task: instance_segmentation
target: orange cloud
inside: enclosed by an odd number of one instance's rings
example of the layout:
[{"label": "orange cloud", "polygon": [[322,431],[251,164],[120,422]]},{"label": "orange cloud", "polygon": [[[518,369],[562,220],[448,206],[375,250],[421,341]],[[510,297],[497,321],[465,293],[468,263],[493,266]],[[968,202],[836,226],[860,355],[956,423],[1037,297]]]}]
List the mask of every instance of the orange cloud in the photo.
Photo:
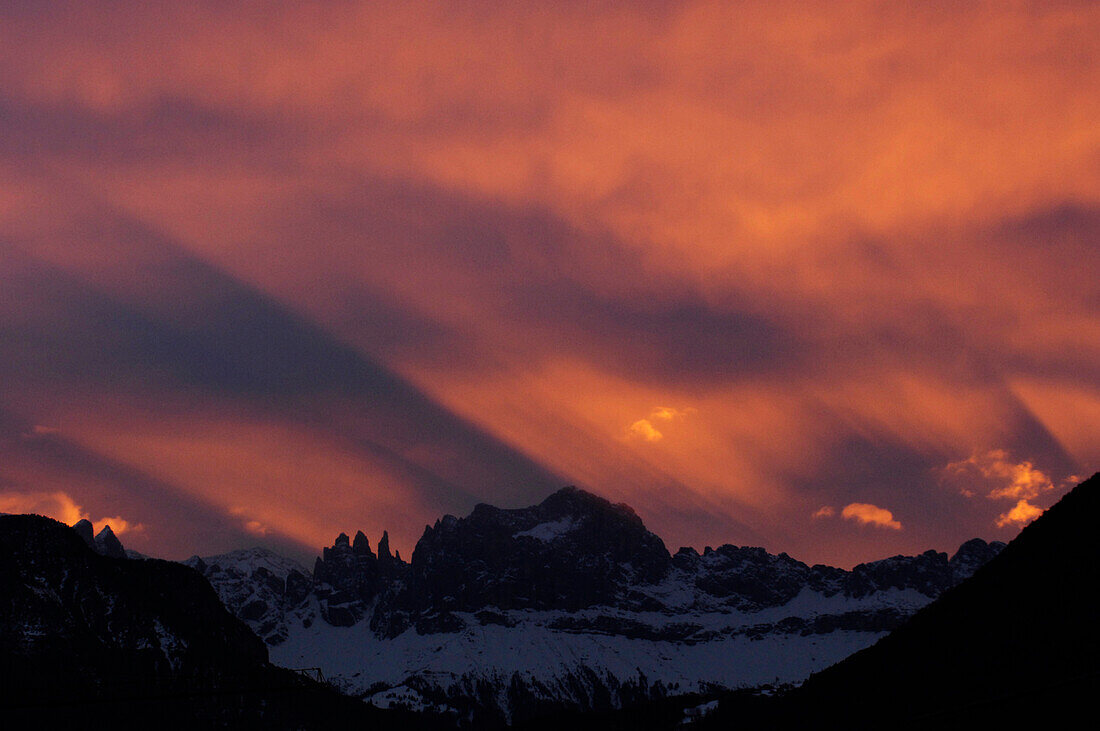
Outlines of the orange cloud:
[{"label": "orange cloud", "polygon": [[817,510],[812,514],[812,518],[815,519],[828,518],[836,515],[836,509],[830,506],[823,506]]},{"label": "orange cloud", "polygon": [[244,526],[247,531],[258,536],[265,536],[269,530],[265,525],[258,521],[252,520],[244,522]]},{"label": "orange cloud", "polygon": [[58,491],[49,493],[37,492],[8,492],[0,493],[0,513],[21,514],[27,513],[38,514],[52,518],[68,525],[72,525],[83,519],[92,523],[96,533],[108,524],[117,536],[133,531],[144,531],[144,525],[118,517],[107,517],[94,519],[65,492]]},{"label": "orange cloud", "polygon": [[664,435],[654,427],[652,423],[646,419],[642,419],[634,422],[628,427],[628,434],[632,437],[644,440],[650,442],[660,441]]},{"label": "orange cloud", "polygon": [[1013,508],[998,517],[996,523],[998,527],[1004,527],[1010,525],[1022,527],[1028,524],[1044,512],[1042,508],[1031,504],[1025,499],[1020,499]]},{"label": "orange cloud", "polygon": [[[350,498],[362,515],[401,523],[409,542],[438,514],[494,495],[476,494],[485,466],[459,447],[426,443],[418,429],[346,411],[338,425],[315,426],[331,402],[317,393],[348,386],[317,377],[314,391],[280,371],[271,380],[298,384],[291,395],[232,393],[232,383],[202,381],[203,367],[233,365],[227,342],[270,343],[260,311],[236,306],[235,288],[247,288],[420,386],[424,395],[557,474],[632,503],[672,542],[701,544],[731,540],[721,529],[749,519],[768,544],[813,558],[949,544],[986,529],[975,500],[959,511],[927,477],[935,464],[980,445],[1029,444],[1029,463],[982,453],[967,467],[981,482],[962,488],[1007,500],[1036,500],[1058,476],[1099,465],[1100,320],[1095,306],[1100,197],[1098,6],[1087,4],[918,6],[886,2],[825,4],[693,1],[655,6],[518,2],[499,12],[429,3],[261,6],[75,2],[47,22],[10,4],[0,14],[0,241],[15,242],[33,263],[20,271],[0,248],[0,376],[0,406],[54,424],[38,403],[141,386],[123,417],[78,404],[73,438],[88,449],[168,482],[224,514],[231,503],[250,507],[248,519],[312,545],[326,539]],[[933,501],[952,521],[906,522],[906,533],[816,540],[784,530],[820,502],[844,503],[834,476],[856,450],[865,499],[902,508],[897,499]],[[78,317],[106,311],[104,298],[128,305],[93,338]],[[288,373],[304,372],[300,350],[276,349]],[[446,475],[432,490],[414,488],[425,472]],[[694,403],[696,417],[671,407],[646,411],[654,403]],[[229,337],[202,329],[207,322],[233,323]],[[700,514],[716,516],[712,535],[700,536]],[[48,265],[57,271],[29,284],[27,272]],[[159,414],[173,394],[189,405]],[[149,337],[138,321],[175,336]],[[198,271],[225,273],[215,288]],[[28,453],[50,440],[27,438]]]},{"label": "orange cloud", "polygon": [[965,497],[973,497],[980,493],[990,500],[1016,500],[1015,506],[995,518],[995,525],[1000,528],[1011,526],[1022,527],[1043,512],[1042,508],[1034,505],[1031,501],[1060,487],[1067,487],[1079,481],[1079,476],[1071,475],[1058,483],[1028,460],[1015,460],[1006,449],[994,449],[949,464],[940,471],[941,481],[954,487]]},{"label": "orange cloud", "polygon": [[678,409],[670,407],[655,407],[647,418],[632,422],[627,428],[627,434],[629,438],[652,442],[661,441],[665,435],[654,426],[654,421],[662,421],[669,422],[680,419],[690,414],[696,413],[696,409],[690,407],[683,409]]},{"label": "orange cloud", "polygon": [[867,525],[895,530],[902,530],[902,524],[894,519],[892,512],[874,505],[866,503],[851,503],[843,508],[841,514],[843,518]]},{"label": "orange cloud", "polygon": [[696,412],[695,408],[678,409],[670,407],[656,407],[651,414],[650,418],[659,420],[670,421],[681,418],[688,415]]},{"label": "orange cloud", "polygon": [[[995,449],[980,455],[974,455],[965,460],[949,463],[944,472],[962,479],[975,472],[992,486],[986,495],[990,499],[999,499],[1008,498],[1029,500],[1056,488],[1050,477],[1027,460],[1017,462],[1011,459],[1007,451],[1002,449]],[[967,486],[960,486],[961,492],[973,494]]]}]

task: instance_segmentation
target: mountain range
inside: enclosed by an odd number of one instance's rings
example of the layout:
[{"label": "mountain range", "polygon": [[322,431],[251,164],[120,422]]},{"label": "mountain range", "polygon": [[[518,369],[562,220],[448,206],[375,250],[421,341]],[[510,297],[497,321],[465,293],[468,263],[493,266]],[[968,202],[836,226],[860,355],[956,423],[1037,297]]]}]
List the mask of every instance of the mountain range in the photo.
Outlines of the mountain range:
[{"label": "mountain range", "polygon": [[[1096,683],[1100,634],[1087,593],[1100,577],[1091,521],[1100,507],[1100,476],[1093,476],[1029,526],[1008,546],[974,539],[950,556],[933,551],[866,563],[849,570],[805,563],[760,548],[728,546],[670,553],[630,508],[574,488],[561,489],[537,505],[511,511],[480,504],[465,518],[445,516],[426,529],[408,562],[390,550],[386,533],[372,550],[365,534],[340,535],[309,569],[260,547],[173,564],[128,553],[108,528],[94,536],[86,521],[71,528],[40,516],[0,516],[0,651],[5,663],[0,703],[8,720],[72,722],[90,713],[118,713],[136,722],[331,729],[333,722],[387,728],[494,727],[671,728],[682,718],[696,728],[802,728],[808,725],[854,728],[1011,725],[1023,718],[1040,723],[1086,707]],[[310,668],[310,679],[289,668]]]},{"label": "mountain range", "polygon": [[953,556],[933,551],[867,563],[849,570],[805,563],[758,548],[726,545],[700,553],[687,547],[672,554],[631,509],[576,488],[564,488],[533,507],[509,510],[479,504],[465,519],[447,515],[426,528],[408,563],[392,552],[385,532],[373,550],[365,534],[339,535],[309,570],[259,548],[186,561],[210,581],[227,607],[265,640],[274,663],[290,667],[317,666],[341,691],[382,707],[435,711],[481,726],[517,723],[564,711],[605,711],[656,698],[797,681],[869,645],[997,554],[1004,544],[976,539],[964,543]]}]

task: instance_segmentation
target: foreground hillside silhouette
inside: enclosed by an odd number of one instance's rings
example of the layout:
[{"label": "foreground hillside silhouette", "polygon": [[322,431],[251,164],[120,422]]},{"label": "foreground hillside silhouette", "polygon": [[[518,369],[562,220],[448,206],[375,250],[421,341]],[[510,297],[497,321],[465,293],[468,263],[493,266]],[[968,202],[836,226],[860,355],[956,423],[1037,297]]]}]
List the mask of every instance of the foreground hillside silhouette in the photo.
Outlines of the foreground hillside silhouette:
[{"label": "foreground hillside silhouette", "polygon": [[1094,591],[1100,581],[1100,545],[1095,524],[1100,515],[1100,477],[1099,473],[1079,485],[1025,529],[999,555],[958,586],[950,590],[875,645],[811,677],[801,687],[781,698],[730,697],[697,728],[1012,728],[1024,724],[1049,725],[1092,716],[1099,682],[1100,632]]},{"label": "foreground hillside silhouette", "polygon": [[294,672],[269,665],[265,644],[226,610],[207,582],[193,570],[171,562],[102,556],[74,530],[46,517],[22,515],[0,517],[0,727],[7,729],[77,727],[102,728],[332,728],[334,723],[411,730],[432,719],[374,709]]}]

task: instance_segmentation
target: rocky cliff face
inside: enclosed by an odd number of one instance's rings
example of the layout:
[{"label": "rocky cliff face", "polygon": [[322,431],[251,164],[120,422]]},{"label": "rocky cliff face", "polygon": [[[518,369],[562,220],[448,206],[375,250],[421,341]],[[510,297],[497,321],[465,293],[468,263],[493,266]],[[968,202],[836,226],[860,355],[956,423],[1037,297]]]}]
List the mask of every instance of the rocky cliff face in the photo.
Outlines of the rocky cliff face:
[{"label": "rocky cliff face", "polygon": [[850,571],[805,563],[757,548],[726,545],[700,553],[688,548],[671,554],[630,508],[568,487],[531,507],[511,511],[479,504],[466,519],[447,515],[426,529],[408,564],[390,552],[386,534],[373,552],[365,535],[341,536],[318,557],[311,577],[299,567],[272,572],[270,556],[232,554],[190,561],[208,577],[228,605],[266,639],[276,662],[292,666],[317,665],[346,690],[380,705],[448,709],[477,722],[522,720],[524,715],[571,708],[612,708],[628,700],[705,689],[797,680],[868,645],[997,554],[1004,544],[968,541],[952,556],[932,551],[862,564]]},{"label": "rocky cliff face", "polygon": [[288,637],[287,621],[292,611],[303,604],[312,591],[312,581],[307,570],[295,562],[260,548],[252,548],[233,552],[205,560],[195,556],[183,562],[204,575],[217,592],[226,607],[235,615],[247,623],[255,633],[269,645],[277,645]]}]

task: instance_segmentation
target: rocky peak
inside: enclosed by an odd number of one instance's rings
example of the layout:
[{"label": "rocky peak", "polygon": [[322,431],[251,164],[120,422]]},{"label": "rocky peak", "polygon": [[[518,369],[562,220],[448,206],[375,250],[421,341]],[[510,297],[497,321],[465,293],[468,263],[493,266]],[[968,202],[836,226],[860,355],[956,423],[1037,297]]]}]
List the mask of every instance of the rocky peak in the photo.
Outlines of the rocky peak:
[{"label": "rocky peak", "polygon": [[630,506],[624,503],[614,504],[602,497],[573,486],[568,486],[557,491],[549,496],[538,506],[546,517],[579,517],[600,516],[605,519],[621,521],[645,528],[642,522]]},{"label": "rocky peak", "polygon": [[[405,565],[390,554],[388,533],[384,533],[378,545],[378,557],[370,550],[368,538],[362,531],[358,531],[353,542],[343,532],[338,536],[333,546],[324,549],[315,564],[312,589],[321,604],[322,616],[331,624],[342,626],[353,624],[363,617],[370,602],[388,588],[393,581],[404,572]],[[288,580],[287,591],[299,594],[297,585],[292,589]]]},{"label": "rocky peak", "polygon": [[72,526],[72,527],[88,546],[94,550],[96,549],[95,541],[93,535],[93,525],[88,519],[81,519]]},{"label": "rocky peak", "polygon": [[369,541],[364,533],[360,529],[356,534],[352,543],[352,548],[353,552],[359,555],[365,555],[369,554],[373,555],[369,545]]},{"label": "rocky peak", "polygon": [[96,535],[94,541],[96,550],[101,554],[113,558],[127,558],[126,552],[118,538],[114,534],[109,525],[105,525],[101,531]]},{"label": "rocky peak", "polygon": [[488,605],[503,608],[550,608],[573,609],[610,602],[625,594],[629,584],[658,582],[669,570],[671,559],[661,539],[648,531],[633,510],[573,487],[559,490],[537,505],[519,509],[503,509],[483,504],[476,506],[467,519],[447,516],[426,531],[414,550],[411,567],[413,579],[403,602],[411,612],[446,600],[455,609],[479,609]]},{"label": "rocky peak", "polygon": [[962,544],[948,562],[956,582],[970,576],[979,568],[987,563],[993,558],[999,554],[1006,544],[999,541],[987,542],[979,538],[975,538]]}]

